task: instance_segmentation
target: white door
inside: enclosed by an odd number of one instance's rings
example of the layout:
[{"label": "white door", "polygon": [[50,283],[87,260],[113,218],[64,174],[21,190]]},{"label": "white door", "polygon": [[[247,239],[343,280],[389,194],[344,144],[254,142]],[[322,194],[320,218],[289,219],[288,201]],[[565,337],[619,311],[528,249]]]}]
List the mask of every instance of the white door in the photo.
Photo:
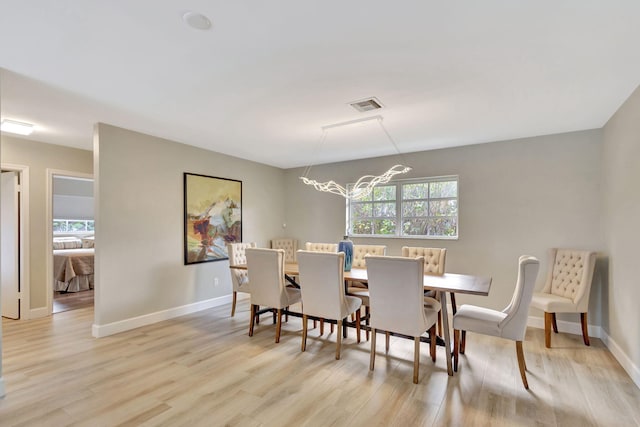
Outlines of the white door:
[{"label": "white door", "polygon": [[19,210],[18,187],[18,172],[2,172],[0,194],[2,198],[0,202],[0,238],[1,242],[0,267],[1,276],[0,297],[2,312],[2,316],[18,320],[20,316],[19,285]]}]

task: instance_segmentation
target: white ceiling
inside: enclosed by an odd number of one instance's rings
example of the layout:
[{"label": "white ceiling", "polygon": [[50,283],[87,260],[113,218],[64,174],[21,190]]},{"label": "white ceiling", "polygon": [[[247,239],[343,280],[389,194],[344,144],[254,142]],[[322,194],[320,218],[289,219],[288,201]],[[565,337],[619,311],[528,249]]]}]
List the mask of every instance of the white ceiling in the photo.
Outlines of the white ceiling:
[{"label": "white ceiling", "polygon": [[[0,15],[1,117],[35,123],[38,130],[29,139],[92,150],[92,124],[102,122],[284,168],[396,153],[375,120],[328,130],[324,145],[320,145],[323,126],[380,114],[401,152],[408,152],[601,127],[640,83],[640,2],[636,0],[487,0],[483,1],[297,0],[189,0],[1,0]],[[182,15],[190,10],[206,14],[214,24],[209,31],[191,29],[181,20]],[[386,108],[370,113],[359,113],[347,103],[375,95]]]}]

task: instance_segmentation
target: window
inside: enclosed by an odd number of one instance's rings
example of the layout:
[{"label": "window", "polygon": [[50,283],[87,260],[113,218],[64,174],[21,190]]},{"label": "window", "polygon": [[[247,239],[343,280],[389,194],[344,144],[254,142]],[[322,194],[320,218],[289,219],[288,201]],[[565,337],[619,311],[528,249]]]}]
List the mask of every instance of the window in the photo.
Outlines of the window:
[{"label": "window", "polygon": [[356,236],[374,236],[440,238],[458,238],[458,176],[447,176],[447,177],[427,178],[394,181],[375,187],[369,195],[348,201],[347,218],[350,234]]},{"label": "window", "polygon": [[90,232],[94,231],[94,220],[82,220],[60,219],[53,219],[53,233],[62,232]]}]

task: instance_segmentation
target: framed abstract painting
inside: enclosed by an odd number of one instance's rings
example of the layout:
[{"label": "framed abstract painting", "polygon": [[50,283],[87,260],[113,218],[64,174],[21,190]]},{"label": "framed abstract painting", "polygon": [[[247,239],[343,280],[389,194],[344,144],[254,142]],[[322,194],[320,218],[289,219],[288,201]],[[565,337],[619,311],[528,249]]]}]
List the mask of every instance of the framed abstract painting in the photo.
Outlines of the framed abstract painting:
[{"label": "framed abstract painting", "polygon": [[184,173],[184,265],[224,260],[228,259],[226,244],[242,241],[242,181],[189,173]]}]

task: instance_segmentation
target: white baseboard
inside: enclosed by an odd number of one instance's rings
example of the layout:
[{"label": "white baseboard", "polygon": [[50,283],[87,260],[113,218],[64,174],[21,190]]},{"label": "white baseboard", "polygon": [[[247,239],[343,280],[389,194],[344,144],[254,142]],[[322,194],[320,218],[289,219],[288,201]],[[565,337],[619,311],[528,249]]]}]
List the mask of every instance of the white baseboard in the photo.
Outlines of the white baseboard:
[{"label": "white baseboard", "polygon": [[[608,349],[629,375],[633,382],[640,388],[640,368],[629,358],[615,341],[608,335],[604,329],[599,326],[589,325],[588,328],[590,337],[600,338]],[[576,335],[583,335],[580,322],[557,321],[559,332],[575,334]],[[540,317],[528,317],[528,326],[537,328],[544,329],[544,319]]]},{"label": "white baseboard", "polygon": [[640,388],[640,368],[636,365],[633,362],[624,352],[616,342],[603,330],[601,339],[612,354],[625,370],[629,375],[635,384]]},{"label": "white baseboard", "polygon": [[40,308],[31,309],[29,312],[29,317],[24,320],[41,318],[49,316],[51,314],[48,309],[47,307],[38,307]]},{"label": "white baseboard", "polygon": [[3,377],[0,377],[0,398],[2,398],[6,395],[6,391]]},{"label": "white baseboard", "polygon": [[172,308],[127,319],[102,325],[92,324],[92,335],[97,338],[105,337],[111,335],[166,320],[196,312],[230,303],[233,300],[231,294],[220,297]]},{"label": "white baseboard", "polygon": [[[574,322],[559,320],[557,320],[557,324],[559,332],[568,333],[576,335],[582,335],[582,328],[580,322]],[[540,317],[534,317],[530,316],[528,319],[527,326],[536,328],[540,329],[544,329],[544,319]],[[602,338],[602,330],[600,326],[592,325],[588,325],[589,337]]]}]

